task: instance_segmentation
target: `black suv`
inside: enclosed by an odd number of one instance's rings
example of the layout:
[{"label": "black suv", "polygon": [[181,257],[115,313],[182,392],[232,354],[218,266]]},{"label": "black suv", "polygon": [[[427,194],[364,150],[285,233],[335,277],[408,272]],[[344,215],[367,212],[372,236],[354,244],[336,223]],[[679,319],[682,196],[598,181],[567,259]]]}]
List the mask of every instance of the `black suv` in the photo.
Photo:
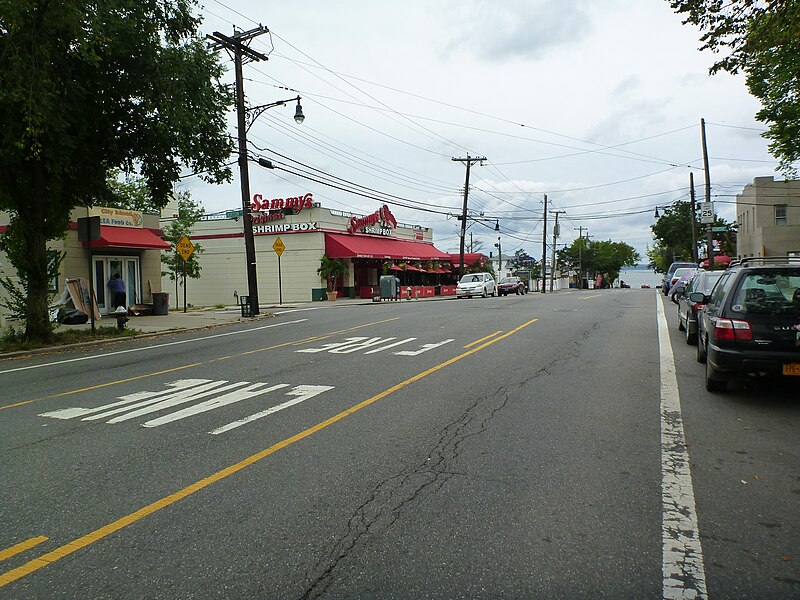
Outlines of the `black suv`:
[{"label": "black suv", "polygon": [[697,361],[706,364],[705,386],[708,391],[724,391],[730,378],[740,375],[796,376],[800,382],[800,258],[748,258],[734,263],[726,270],[709,295],[691,292],[689,299],[693,302],[703,302],[705,306],[698,314],[698,332]]}]

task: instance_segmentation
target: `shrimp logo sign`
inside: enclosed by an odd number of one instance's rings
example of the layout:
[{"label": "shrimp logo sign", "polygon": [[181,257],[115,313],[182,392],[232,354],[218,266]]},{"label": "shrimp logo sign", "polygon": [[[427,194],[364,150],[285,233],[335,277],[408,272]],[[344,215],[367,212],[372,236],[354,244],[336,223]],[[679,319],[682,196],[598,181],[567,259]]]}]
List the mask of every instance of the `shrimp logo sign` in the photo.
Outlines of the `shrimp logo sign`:
[{"label": "shrimp logo sign", "polygon": [[379,210],[369,215],[360,218],[352,217],[349,222],[347,231],[353,233],[358,230],[377,225],[379,223],[383,223],[385,227],[397,228],[397,222],[387,205],[383,205]]}]

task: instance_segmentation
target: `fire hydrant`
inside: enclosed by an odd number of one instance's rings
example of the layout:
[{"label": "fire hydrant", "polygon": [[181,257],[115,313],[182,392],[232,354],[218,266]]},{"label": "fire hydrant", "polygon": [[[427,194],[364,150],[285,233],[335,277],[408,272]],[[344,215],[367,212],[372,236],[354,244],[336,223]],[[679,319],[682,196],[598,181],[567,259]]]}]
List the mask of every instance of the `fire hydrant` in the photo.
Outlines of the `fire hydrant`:
[{"label": "fire hydrant", "polygon": [[128,321],[128,312],[127,307],[119,306],[111,315],[116,317],[117,323],[117,328],[121,331],[125,329],[125,325]]},{"label": "fire hydrant", "polygon": [[406,291],[407,293],[407,299],[410,300],[411,298],[411,287],[409,286]]}]

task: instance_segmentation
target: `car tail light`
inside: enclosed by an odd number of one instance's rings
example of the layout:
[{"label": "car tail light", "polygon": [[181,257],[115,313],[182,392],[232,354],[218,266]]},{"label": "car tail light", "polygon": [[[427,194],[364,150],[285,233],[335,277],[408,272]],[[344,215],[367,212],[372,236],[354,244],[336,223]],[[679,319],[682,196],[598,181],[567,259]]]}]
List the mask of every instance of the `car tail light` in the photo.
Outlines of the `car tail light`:
[{"label": "car tail light", "polygon": [[705,304],[701,302],[697,302],[699,303],[695,303],[692,307],[693,311],[696,312],[700,311]]},{"label": "car tail light", "polygon": [[716,340],[739,341],[750,341],[753,339],[752,330],[749,323],[745,321],[730,319],[717,319],[714,329],[713,336]]}]

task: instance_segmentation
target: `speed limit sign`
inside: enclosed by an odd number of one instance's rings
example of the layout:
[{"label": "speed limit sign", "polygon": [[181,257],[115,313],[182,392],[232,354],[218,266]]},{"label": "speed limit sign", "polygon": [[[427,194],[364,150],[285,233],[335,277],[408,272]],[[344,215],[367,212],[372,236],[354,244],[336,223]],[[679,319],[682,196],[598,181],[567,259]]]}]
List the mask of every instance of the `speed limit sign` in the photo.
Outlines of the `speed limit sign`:
[{"label": "speed limit sign", "polygon": [[712,224],[714,221],[714,216],[713,203],[709,202],[704,202],[701,206],[701,218],[700,222],[703,224]]}]

